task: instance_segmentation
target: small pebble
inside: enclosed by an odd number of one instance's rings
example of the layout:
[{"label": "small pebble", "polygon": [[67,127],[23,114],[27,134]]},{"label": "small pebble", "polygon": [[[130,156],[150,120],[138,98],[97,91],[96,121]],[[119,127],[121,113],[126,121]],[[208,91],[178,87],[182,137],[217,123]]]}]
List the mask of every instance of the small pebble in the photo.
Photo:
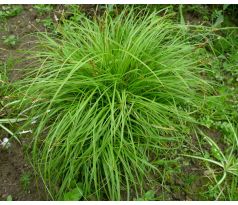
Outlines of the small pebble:
[{"label": "small pebble", "polygon": [[11,145],[11,143],[10,143],[8,138],[5,137],[1,142],[0,145],[4,148],[8,149]]}]

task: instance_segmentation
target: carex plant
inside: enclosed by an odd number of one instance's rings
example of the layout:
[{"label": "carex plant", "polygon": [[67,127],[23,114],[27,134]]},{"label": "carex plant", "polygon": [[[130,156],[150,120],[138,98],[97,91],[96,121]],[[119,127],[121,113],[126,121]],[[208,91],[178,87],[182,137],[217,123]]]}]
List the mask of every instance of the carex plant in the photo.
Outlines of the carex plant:
[{"label": "carex plant", "polygon": [[161,17],[156,13],[149,14],[145,12],[136,13],[132,10],[124,10],[114,18],[106,11],[104,15],[91,19],[81,15],[76,21],[66,20],[58,27],[58,35],[54,36],[44,33],[39,33],[37,52],[31,52],[36,66],[30,68],[25,79],[20,82],[19,92],[24,94],[21,104],[21,111],[29,114],[29,125],[32,120],[37,123],[35,128],[33,140],[33,161],[53,199],[62,199],[63,194],[75,189],[82,190],[83,197],[87,200],[93,196],[99,199],[121,200],[123,195],[127,199],[131,199],[130,192],[137,196],[141,193],[143,185],[150,173],[159,174],[159,169],[156,163],[165,149],[175,149],[181,145],[184,139],[189,132],[189,125],[196,122],[193,116],[201,107],[209,85],[199,77],[199,73],[204,69],[199,60],[195,46],[191,45],[180,26],[174,24],[165,16]]}]

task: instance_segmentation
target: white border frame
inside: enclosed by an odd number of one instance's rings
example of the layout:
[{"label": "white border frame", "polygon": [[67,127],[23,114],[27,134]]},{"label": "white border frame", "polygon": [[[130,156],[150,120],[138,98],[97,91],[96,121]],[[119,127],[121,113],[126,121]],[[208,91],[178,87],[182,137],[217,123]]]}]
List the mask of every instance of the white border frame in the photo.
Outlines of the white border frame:
[{"label": "white border frame", "polygon": [[0,0],[0,4],[238,4],[238,0],[188,0],[161,0]]}]

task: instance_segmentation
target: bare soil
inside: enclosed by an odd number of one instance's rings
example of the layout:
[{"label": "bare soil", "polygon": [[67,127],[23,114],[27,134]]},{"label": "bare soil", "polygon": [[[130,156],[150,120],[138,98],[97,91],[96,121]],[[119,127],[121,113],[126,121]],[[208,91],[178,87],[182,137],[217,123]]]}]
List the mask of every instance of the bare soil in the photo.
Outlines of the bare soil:
[{"label": "bare soil", "polygon": [[[14,200],[34,201],[35,200],[47,200],[47,196],[41,182],[40,184],[35,178],[33,171],[31,167],[26,159],[24,154],[22,145],[13,140],[10,149],[0,149],[0,179],[1,183],[0,190],[0,200],[6,200],[10,194]],[[24,186],[24,181],[23,183],[22,179],[26,173],[29,177],[29,179],[27,187]],[[1,138],[6,134],[1,133]]]},{"label": "bare soil", "polygon": [[[30,164],[26,158],[23,149],[23,144],[20,144],[14,140],[12,140],[11,148],[7,149],[0,148],[0,200],[6,200],[7,196],[11,195],[14,201],[15,200],[33,201],[38,200],[47,200],[48,198],[44,188],[43,189],[42,183],[35,179],[34,173],[32,168]],[[36,19],[42,19],[46,16],[38,16],[36,12],[31,5],[24,5],[24,10],[18,15],[14,17],[8,19],[4,22],[0,22],[0,27],[5,29],[0,29],[0,61],[5,62],[10,58],[13,62],[12,67],[9,71],[9,81],[13,82],[21,77],[23,65],[20,63],[18,63],[18,60],[24,58],[24,54],[20,50],[27,50],[31,49],[34,45],[34,38],[26,35],[38,31],[43,31],[45,27],[41,24],[37,23]],[[19,40],[15,47],[10,47],[4,44],[2,40],[4,36],[8,36],[11,35],[15,35]],[[30,178],[27,187],[24,186],[22,179],[26,173]],[[0,129],[0,137],[1,141],[4,137],[11,137]]]}]

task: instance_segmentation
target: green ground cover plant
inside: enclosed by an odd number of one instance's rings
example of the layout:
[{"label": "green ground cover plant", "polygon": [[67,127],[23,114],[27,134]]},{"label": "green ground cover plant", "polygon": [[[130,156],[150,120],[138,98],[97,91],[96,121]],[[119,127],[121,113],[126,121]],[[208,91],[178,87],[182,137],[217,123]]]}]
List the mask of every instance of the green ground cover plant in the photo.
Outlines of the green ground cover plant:
[{"label": "green ground cover plant", "polygon": [[23,11],[23,7],[20,5],[1,5],[0,16],[0,20],[4,20],[8,18],[16,16],[22,12]]},{"label": "green ground cover plant", "polygon": [[3,43],[7,46],[11,47],[12,48],[16,45],[18,40],[16,36],[14,35],[10,35],[8,36],[4,36],[3,39],[4,40]]},{"label": "green ground cover plant", "polygon": [[[202,156],[192,155],[185,155],[185,156],[194,158],[200,160],[204,161],[207,167],[207,176],[211,181],[209,191],[213,196],[217,200],[237,200],[237,187],[238,165],[238,161],[236,156],[238,148],[238,139],[236,127],[229,122],[227,125],[227,130],[223,136],[224,144],[226,144],[226,147],[222,147],[217,144],[213,139],[205,134],[200,130],[198,135],[196,134],[198,142],[200,153],[201,151]],[[210,148],[208,149],[207,145],[210,145]]]},{"label": "green ground cover plant", "polygon": [[[123,11],[115,17],[106,12],[101,17],[90,19],[82,15],[78,16],[78,21],[65,20],[57,29],[57,36],[39,32],[37,51],[32,53],[34,62],[39,67],[31,67],[25,77],[20,83],[19,92],[24,94],[21,104],[22,113],[28,113],[30,121],[25,126],[36,120],[37,124],[33,137],[33,148],[32,152],[34,164],[43,179],[48,190],[53,199],[63,200],[62,197],[80,199],[103,199],[118,200],[122,199],[122,194],[128,200],[135,196],[139,197],[144,193],[143,186],[149,173],[160,174],[157,163],[167,159],[160,159],[163,152],[179,148],[191,132],[190,128],[198,122],[194,116],[202,110],[207,95],[212,92],[212,88],[199,74],[205,71],[205,67],[201,61],[200,48],[192,44],[182,27],[172,22],[168,16],[160,17],[157,12],[150,13],[143,11],[135,13],[133,9]],[[81,194],[75,194],[76,190],[80,190]],[[134,192],[133,197],[130,190]]]},{"label": "green ground cover plant", "polygon": [[35,5],[33,7],[36,11],[38,13],[41,15],[49,13],[53,11],[53,5],[39,4]]}]

